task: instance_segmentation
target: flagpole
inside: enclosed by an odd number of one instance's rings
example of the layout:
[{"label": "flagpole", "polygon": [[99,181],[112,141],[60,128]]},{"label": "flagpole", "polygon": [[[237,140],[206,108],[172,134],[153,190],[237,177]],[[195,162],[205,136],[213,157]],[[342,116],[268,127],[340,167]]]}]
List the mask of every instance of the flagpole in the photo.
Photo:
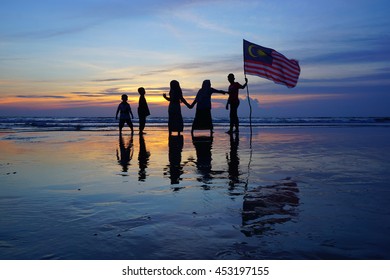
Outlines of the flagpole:
[{"label": "flagpole", "polygon": [[[246,83],[247,92],[247,96],[250,112],[249,116],[250,126],[250,149],[252,149],[252,113],[252,107],[249,92],[249,86],[247,82]],[[243,63],[244,75],[246,82],[247,80],[246,72],[245,61],[245,51],[246,53],[245,46],[245,40],[243,40]]]},{"label": "flagpole", "polygon": [[[248,168],[246,184],[245,185],[245,192],[248,190],[250,170],[252,159],[253,150],[252,147],[252,108],[249,93],[249,89],[248,82],[246,87],[247,89],[247,97],[250,110],[249,118],[250,122],[250,144],[249,142],[250,152],[249,159],[247,168]],[[247,79],[246,75],[245,66],[244,68],[244,75],[245,79]]]},{"label": "flagpole", "polygon": [[[249,87],[248,82],[246,82],[247,96],[250,111],[249,115],[250,127],[250,141],[249,145],[250,149],[250,155],[248,163],[248,166],[247,179],[245,187],[245,191],[249,190],[248,189],[249,181],[250,168],[252,160],[252,155],[253,151],[252,146],[252,107],[249,92]],[[245,81],[247,81],[247,78],[245,66],[245,46],[244,49],[243,55],[244,69],[244,73]],[[245,39],[244,41],[244,46],[245,44]]]},{"label": "flagpole", "polygon": [[[247,98],[249,106],[250,112],[249,116],[250,126],[250,131],[252,137],[252,107],[250,98],[249,93],[249,89],[248,82],[246,87],[247,91]],[[247,79],[246,75],[246,71],[244,70],[244,75],[245,79]],[[245,67],[243,68],[245,69]]]}]

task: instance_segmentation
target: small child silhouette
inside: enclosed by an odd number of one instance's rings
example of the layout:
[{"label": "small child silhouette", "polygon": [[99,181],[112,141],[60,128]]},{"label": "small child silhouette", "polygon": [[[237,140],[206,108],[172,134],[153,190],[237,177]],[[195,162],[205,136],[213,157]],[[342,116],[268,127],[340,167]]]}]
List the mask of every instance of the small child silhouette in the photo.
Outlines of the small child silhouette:
[{"label": "small child silhouette", "polygon": [[127,104],[128,96],[125,94],[123,94],[121,98],[123,100],[122,101],[118,106],[116,113],[116,119],[118,119],[118,114],[120,111],[119,126],[119,131],[120,135],[122,132],[122,128],[123,128],[126,122],[131,130],[132,135],[133,133],[133,124],[131,120],[131,118],[135,118],[133,116],[133,114],[130,106],[128,102]]},{"label": "small child silhouette", "polygon": [[144,88],[142,87],[141,86],[138,90],[139,94],[140,94],[139,101],[138,113],[139,121],[139,132],[140,134],[144,134],[143,130],[144,130],[146,122],[146,117],[150,115],[150,111],[145,97],[146,92]]}]

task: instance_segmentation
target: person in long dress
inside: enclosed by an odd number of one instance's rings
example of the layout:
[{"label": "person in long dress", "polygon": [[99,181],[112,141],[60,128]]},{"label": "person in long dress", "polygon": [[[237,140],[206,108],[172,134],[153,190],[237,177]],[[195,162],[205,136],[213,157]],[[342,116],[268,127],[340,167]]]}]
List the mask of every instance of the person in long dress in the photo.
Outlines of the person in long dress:
[{"label": "person in long dress", "polygon": [[191,133],[193,136],[194,130],[210,130],[211,134],[213,133],[213,126],[211,112],[212,105],[211,104],[211,97],[213,93],[217,93],[226,94],[227,92],[222,90],[218,90],[211,87],[211,83],[210,80],[204,80],[201,88],[198,92],[196,98],[190,106],[192,108],[197,104],[195,116],[192,126]]},{"label": "person in long dress", "polygon": [[173,79],[170,83],[170,91],[168,97],[164,92],[163,97],[169,102],[168,113],[169,120],[168,121],[168,127],[170,136],[174,132],[178,132],[179,136],[184,127],[180,103],[183,102],[188,108],[190,105],[183,96],[181,88],[179,82]]}]

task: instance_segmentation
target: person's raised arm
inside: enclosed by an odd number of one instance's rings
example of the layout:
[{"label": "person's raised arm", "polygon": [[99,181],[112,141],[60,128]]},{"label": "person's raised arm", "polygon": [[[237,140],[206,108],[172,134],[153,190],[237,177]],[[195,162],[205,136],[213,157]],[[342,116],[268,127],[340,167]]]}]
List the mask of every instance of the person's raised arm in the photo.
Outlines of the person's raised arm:
[{"label": "person's raised arm", "polygon": [[246,84],[242,85],[241,89],[243,89],[247,86],[248,80],[249,79],[245,78],[245,83]]},{"label": "person's raised arm", "polygon": [[217,89],[211,88],[212,92],[215,93],[227,94],[228,92],[223,90],[219,90]]},{"label": "person's raised arm", "polygon": [[163,92],[163,97],[168,101],[170,101],[170,97],[169,97],[164,93]]}]

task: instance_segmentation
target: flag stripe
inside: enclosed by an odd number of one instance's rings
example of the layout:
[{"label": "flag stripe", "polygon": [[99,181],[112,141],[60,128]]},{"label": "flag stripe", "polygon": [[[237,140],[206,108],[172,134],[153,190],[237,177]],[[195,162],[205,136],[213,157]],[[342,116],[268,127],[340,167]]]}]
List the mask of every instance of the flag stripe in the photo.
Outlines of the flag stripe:
[{"label": "flag stripe", "polygon": [[246,61],[244,65],[246,73],[254,75],[257,75],[268,79],[278,81],[278,82],[283,84],[283,80],[285,83],[288,87],[293,87],[297,84],[298,76],[296,75],[291,75],[289,72],[281,71],[278,69],[275,70],[273,67],[256,62]]},{"label": "flag stripe", "polygon": [[283,84],[284,84],[289,87],[293,87],[295,86],[297,81],[296,80],[292,80],[282,76],[273,74],[269,72],[263,70],[255,69],[248,69],[247,74],[250,74],[260,76],[278,83]]},{"label": "flag stripe", "polygon": [[295,60],[290,60],[286,58],[286,57],[275,51],[273,51],[272,54],[274,59],[283,63],[286,65],[287,65],[293,69],[295,69],[298,73],[300,70],[300,68],[297,61]]},{"label": "flag stripe", "polygon": [[292,80],[292,79],[281,76],[268,71],[268,72],[263,69],[259,69],[253,68],[255,69],[250,68],[247,72],[248,74],[259,75],[260,75],[271,80],[274,79],[281,82],[285,80],[286,84],[292,85],[297,81]]},{"label": "flag stripe", "polygon": [[260,63],[256,62],[245,62],[245,71],[249,74],[261,76],[271,80],[275,79],[275,83],[277,81],[283,83],[285,80],[285,84],[289,87],[294,87],[296,84],[298,79],[298,75],[291,75],[290,72],[281,71],[280,69]]},{"label": "flag stripe", "polygon": [[282,75],[292,79],[293,80],[295,80],[299,74],[299,72],[293,71],[295,72],[290,71],[286,71],[286,68],[281,67],[278,65],[275,66],[277,67],[273,67],[266,64],[260,62],[246,61],[245,60],[245,65],[249,68],[260,69],[264,69],[265,71],[269,71],[274,74],[277,75]]},{"label": "flag stripe", "polygon": [[[245,73],[262,77],[273,81],[278,84],[283,84],[290,88],[295,87],[298,81],[300,73],[300,67],[298,61],[291,59],[291,60],[287,58],[283,55],[272,49],[266,48],[256,45],[244,40],[244,69]],[[263,59],[258,57],[254,51],[257,48],[267,53],[273,60]]]},{"label": "flag stripe", "polygon": [[273,62],[272,67],[275,69],[279,69],[279,70],[288,72],[292,74],[293,75],[299,75],[300,71],[300,69],[293,66],[293,68],[290,64],[286,64],[284,61],[280,61],[276,59]]}]

